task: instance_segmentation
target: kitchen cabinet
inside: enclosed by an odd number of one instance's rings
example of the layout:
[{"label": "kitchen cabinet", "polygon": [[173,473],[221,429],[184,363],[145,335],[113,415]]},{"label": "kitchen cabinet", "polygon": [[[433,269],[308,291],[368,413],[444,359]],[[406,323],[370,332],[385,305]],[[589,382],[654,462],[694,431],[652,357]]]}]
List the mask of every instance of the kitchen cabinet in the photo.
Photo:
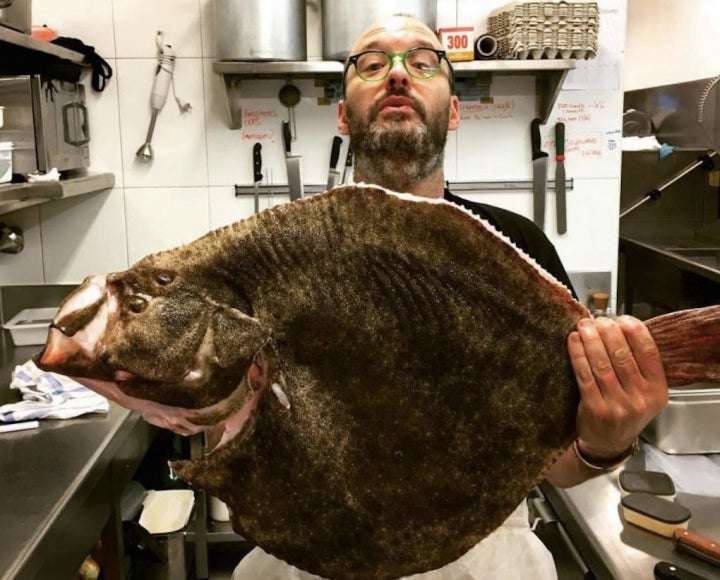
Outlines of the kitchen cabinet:
[{"label": "kitchen cabinet", "polygon": [[[490,60],[453,63],[459,96],[462,98],[466,80],[472,81],[467,84],[489,86],[493,77],[500,75],[531,76],[535,78],[535,91],[539,116],[544,124],[548,119],[568,71],[575,69],[575,59],[546,59],[544,60]],[[242,118],[239,103],[242,81],[256,79],[291,78],[312,78],[326,83],[326,93],[339,97],[342,83],[343,63],[334,61],[264,62],[256,61],[216,61],[213,66],[213,70],[224,77],[230,109],[230,126],[234,129],[240,128]]]}]

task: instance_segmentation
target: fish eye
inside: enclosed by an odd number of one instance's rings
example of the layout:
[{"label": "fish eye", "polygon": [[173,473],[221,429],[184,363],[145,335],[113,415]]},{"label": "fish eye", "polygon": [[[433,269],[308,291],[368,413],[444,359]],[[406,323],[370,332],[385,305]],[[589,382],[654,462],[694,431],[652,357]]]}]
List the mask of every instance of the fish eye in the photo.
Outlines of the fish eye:
[{"label": "fish eye", "polygon": [[164,286],[168,285],[173,282],[176,273],[164,270],[163,270],[156,273],[155,278],[157,283]]},{"label": "fish eye", "polygon": [[142,312],[146,309],[147,305],[147,300],[137,296],[130,299],[128,306],[131,312],[138,314]]}]

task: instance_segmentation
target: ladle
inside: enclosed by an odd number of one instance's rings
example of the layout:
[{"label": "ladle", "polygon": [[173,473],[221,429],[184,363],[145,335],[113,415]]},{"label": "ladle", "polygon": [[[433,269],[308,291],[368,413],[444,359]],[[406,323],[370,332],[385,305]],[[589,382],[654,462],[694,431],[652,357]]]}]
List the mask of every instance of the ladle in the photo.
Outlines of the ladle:
[{"label": "ladle", "polygon": [[292,84],[290,80],[288,79],[286,84],[280,89],[278,96],[279,100],[288,110],[288,120],[291,130],[291,140],[296,141],[296,129],[294,108],[300,101],[301,93],[298,87]]}]

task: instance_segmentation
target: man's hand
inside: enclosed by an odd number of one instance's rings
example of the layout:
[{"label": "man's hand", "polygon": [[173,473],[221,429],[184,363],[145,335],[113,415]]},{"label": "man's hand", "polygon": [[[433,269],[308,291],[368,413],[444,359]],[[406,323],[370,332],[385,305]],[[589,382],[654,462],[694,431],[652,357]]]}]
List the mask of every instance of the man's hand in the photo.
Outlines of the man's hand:
[{"label": "man's hand", "polygon": [[[643,429],[668,402],[668,388],[661,359],[653,338],[642,322],[630,316],[622,316],[616,321],[606,318],[580,320],[575,331],[570,333],[567,341],[568,351],[581,396],[576,423],[579,451],[586,457],[600,461],[620,456],[631,447],[634,441]],[[562,486],[575,485],[593,474],[581,465],[571,449],[559,459],[547,475],[549,482]]]},{"label": "man's hand", "polygon": [[78,377],[71,377],[77,382],[130,410],[139,413],[145,421],[151,424],[174,432],[182,436],[192,435],[205,430],[207,426],[198,425],[193,422],[196,414],[196,410],[169,406],[147,400],[136,398],[123,393],[114,382]]}]

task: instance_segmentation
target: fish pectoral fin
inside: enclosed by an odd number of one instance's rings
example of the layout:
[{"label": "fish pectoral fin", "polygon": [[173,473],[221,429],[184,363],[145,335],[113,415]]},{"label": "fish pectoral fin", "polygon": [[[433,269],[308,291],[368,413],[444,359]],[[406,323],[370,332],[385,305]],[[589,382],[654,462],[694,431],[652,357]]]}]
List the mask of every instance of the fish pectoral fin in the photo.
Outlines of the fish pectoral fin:
[{"label": "fish pectoral fin", "polygon": [[270,331],[256,319],[247,315],[236,309],[228,307],[220,307],[215,312],[212,319],[210,331],[207,335],[212,342],[214,357],[218,365],[225,369],[237,363],[244,363],[253,359],[255,355],[270,338]]}]

